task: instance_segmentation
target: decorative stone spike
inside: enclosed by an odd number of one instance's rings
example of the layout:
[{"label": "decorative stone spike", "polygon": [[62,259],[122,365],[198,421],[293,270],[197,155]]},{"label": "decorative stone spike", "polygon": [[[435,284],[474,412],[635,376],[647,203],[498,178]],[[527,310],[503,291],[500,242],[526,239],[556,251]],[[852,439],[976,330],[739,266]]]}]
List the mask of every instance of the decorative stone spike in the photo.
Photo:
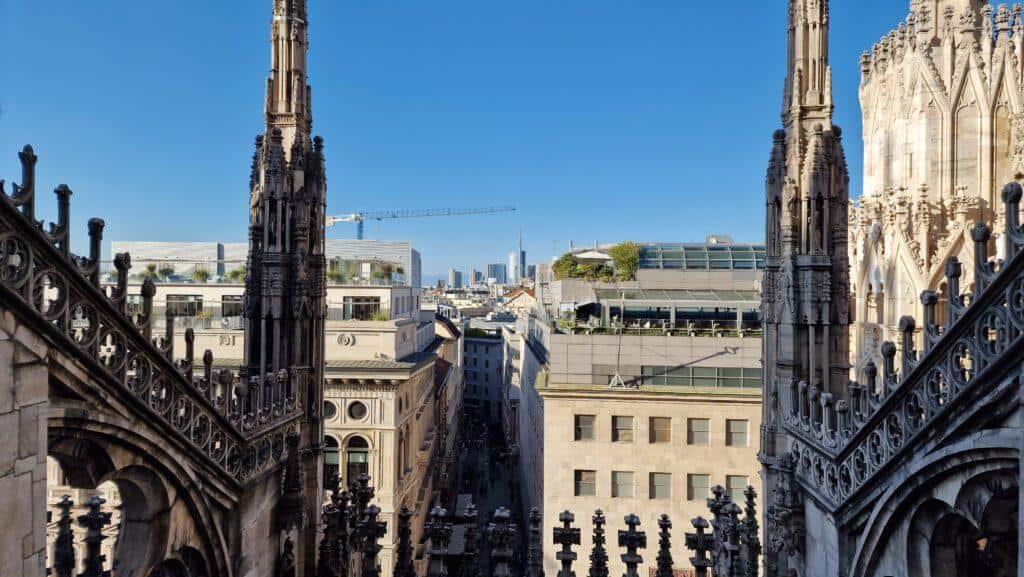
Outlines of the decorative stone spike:
[{"label": "decorative stone spike", "polygon": [[117,287],[114,302],[121,314],[126,314],[127,310],[127,288],[129,272],[131,268],[131,261],[129,253],[118,253],[114,258],[114,266],[117,272]]},{"label": "decorative stone spike", "polygon": [[58,212],[58,217],[56,226],[51,225],[49,235],[51,240],[65,258],[70,256],[70,198],[73,194],[70,188],[66,184],[61,184],[53,191],[57,198]]},{"label": "decorative stone spike", "polygon": [[462,563],[461,577],[475,577],[480,574],[478,564],[478,543],[477,524],[478,512],[475,505],[471,503],[466,507],[464,518],[465,523],[466,521],[465,551]]},{"label": "decorative stone spike", "polygon": [[914,334],[916,330],[916,324],[915,319],[911,316],[904,316],[900,318],[899,326],[902,338],[902,354],[901,379],[905,379],[909,377],[910,373],[917,364],[918,358],[915,350],[914,338]]},{"label": "decorative stone spike", "polygon": [[336,505],[337,525],[338,527],[336,551],[339,559],[339,573],[343,576],[347,576],[349,572],[350,560],[350,549],[349,545],[350,541],[350,497],[347,491],[336,492],[332,496],[332,502]]},{"label": "decorative stone spike", "polygon": [[696,530],[696,533],[686,533],[686,547],[695,553],[690,559],[695,571],[695,577],[708,577],[708,570],[712,563],[707,554],[714,549],[714,540],[712,535],[705,533],[710,526],[707,520],[701,517],[697,517],[690,522]]},{"label": "decorative stone spike", "polygon": [[923,305],[924,319],[924,354],[930,351],[939,336],[938,328],[936,325],[936,308],[938,301],[938,294],[934,291],[927,290],[922,292],[920,299]]},{"label": "decorative stone spike", "polygon": [[492,577],[511,577],[512,544],[516,538],[516,529],[510,524],[511,512],[502,506],[495,510],[492,523],[488,526],[487,535],[491,549],[491,559],[493,566]]},{"label": "decorative stone spike", "polygon": [[386,533],[387,523],[379,520],[380,509],[375,505],[371,505],[364,511],[362,564],[361,577],[380,577],[380,569],[377,559],[379,553],[382,548],[378,542]]},{"label": "decorative stone spike", "polygon": [[963,305],[963,301],[960,288],[960,279],[962,275],[962,266],[958,258],[954,256],[947,261],[945,272],[947,279],[947,310],[948,316],[946,325],[950,327],[957,321],[962,313]]},{"label": "decorative stone spike", "polygon": [[674,564],[670,549],[671,545],[671,536],[670,532],[672,527],[671,521],[666,514],[662,514],[658,520],[659,532],[659,549],[656,561],[657,565],[656,577],[673,577],[673,566]]},{"label": "decorative stone spike", "polygon": [[971,230],[971,236],[974,243],[974,255],[975,275],[973,300],[977,299],[991,283],[995,275],[995,269],[993,263],[989,261],[988,248],[988,244],[991,237],[991,232],[987,223],[978,221]]},{"label": "decorative stone spike", "polygon": [[35,218],[34,206],[35,196],[35,168],[38,158],[34,153],[33,148],[27,144],[19,154],[19,158],[22,168],[22,181],[21,185],[15,184],[13,186],[11,199],[15,205],[21,208],[22,213],[28,220],[34,224],[36,223]]},{"label": "decorative stone spike", "polygon": [[165,332],[164,341],[161,348],[169,361],[174,362],[174,345],[175,323],[175,317],[171,310],[167,309],[165,313]]},{"label": "decorative stone spike", "polygon": [[762,551],[756,504],[757,493],[753,486],[748,486],[744,493],[745,499],[744,517],[741,538],[741,542],[744,547],[744,558],[745,566],[744,577],[757,577],[760,559]]},{"label": "decorative stone spike", "polygon": [[212,383],[213,379],[212,374],[212,369],[214,358],[213,352],[209,349],[206,349],[203,354],[203,378],[212,396]]},{"label": "decorative stone spike", "polygon": [[103,232],[105,225],[104,220],[97,218],[93,218],[88,221],[88,231],[90,242],[90,247],[88,267],[88,279],[94,286],[98,287],[100,279],[100,265],[102,245]]},{"label": "decorative stone spike", "polygon": [[581,534],[579,528],[573,528],[574,516],[570,511],[566,510],[559,515],[559,520],[563,526],[553,528],[553,543],[562,547],[555,555],[556,559],[561,563],[561,569],[556,577],[575,577],[575,573],[571,567],[578,557],[577,553],[573,552],[572,546],[581,544]]},{"label": "decorative stone spike", "polygon": [[[877,387],[877,375],[878,371],[877,367],[872,359],[869,359],[866,364],[864,370],[867,392],[872,396],[877,397],[881,394],[880,393]],[[863,412],[865,416],[871,411],[866,406]]]},{"label": "decorative stone spike", "polygon": [[606,519],[602,511],[598,508],[592,518],[593,529],[592,542],[593,546],[590,556],[590,564],[589,577],[608,577],[609,573],[607,565],[608,557],[606,550],[606,544],[605,529]]},{"label": "decorative stone spike", "polygon": [[618,531],[618,543],[619,547],[624,547],[627,551],[620,556],[622,561],[626,566],[626,571],[623,577],[639,577],[638,567],[644,561],[637,551],[647,548],[646,532],[636,530],[640,523],[640,519],[634,514],[625,516],[624,521],[629,529]]},{"label": "decorative stone spike", "polygon": [[436,505],[430,512],[430,520],[425,524],[424,529],[430,541],[428,552],[430,560],[427,574],[431,577],[440,577],[448,575],[447,564],[448,546],[453,529],[452,525],[448,520],[448,514],[447,510]]},{"label": "decorative stone spike", "polygon": [[112,514],[108,512],[101,512],[101,506],[107,501],[99,496],[92,496],[84,503],[88,508],[87,513],[78,517],[78,523],[86,529],[85,543],[86,547],[83,570],[78,577],[110,577],[110,572],[103,568],[106,558],[102,553],[102,542],[107,538],[103,533],[103,528],[110,524]]},{"label": "decorative stone spike", "polygon": [[529,512],[527,520],[528,535],[527,559],[526,577],[543,577],[544,575],[542,560],[542,545],[541,526],[542,520],[538,509],[534,508]]},{"label": "decorative stone spike", "polygon": [[1008,260],[1014,257],[1022,245],[1024,240],[1021,229],[1019,212],[1021,199],[1024,194],[1024,189],[1019,183],[1011,182],[1003,187],[1002,196],[1005,207],[1005,258]]},{"label": "decorative stone spike", "polygon": [[393,577],[416,577],[413,565],[413,549],[411,539],[411,533],[410,522],[412,517],[412,513],[407,507],[403,506],[398,515],[398,519],[397,532],[398,542],[396,554],[396,560]]},{"label": "decorative stone spike", "polygon": [[336,570],[338,566],[336,562],[337,558],[336,545],[337,547],[337,515],[336,506],[333,502],[328,504],[323,507],[322,516],[325,528],[320,542],[316,577],[340,577]]},{"label": "decorative stone spike", "polygon": [[896,345],[890,341],[886,341],[881,346],[881,353],[883,357],[883,383],[882,396],[887,397],[895,387],[897,382],[897,378],[895,366]]},{"label": "decorative stone spike", "polygon": [[74,504],[68,495],[64,495],[56,505],[60,511],[57,526],[57,534],[54,546],[53,570],[56,577],[72,577],[76,565],[75,560],[74,540],[72,528],[72,519],[70,511]]},{"label": "decorative stone spike", "polygon": [[152,278],[147,277],[143,282],[141,286],[141,292],[143,299],[143,317],[141,329],[147,342],[152,342],[152,333],[153,297],[156,291],[156,288]]},{"label": "decorative stone spike", "polygon": [[186,379],[189,383],[193,383],[194,373],[194,351],[195,337],[194,330],[190,327],[185,330],[184,339],[186,347],[184,363],[185,375]]}]

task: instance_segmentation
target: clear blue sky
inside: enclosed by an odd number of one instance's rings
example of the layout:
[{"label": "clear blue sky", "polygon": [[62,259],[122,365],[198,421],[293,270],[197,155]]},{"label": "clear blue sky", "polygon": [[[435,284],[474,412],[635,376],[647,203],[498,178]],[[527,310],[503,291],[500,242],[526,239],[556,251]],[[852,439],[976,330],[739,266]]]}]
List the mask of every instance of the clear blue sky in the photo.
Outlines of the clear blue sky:
[{"label": "clear blue sky", "polygon": [[[683,0],[519,0],[511,3],[468,0],[310,0],[315,131],[327,140],[330,213],[377,209],[517,205],[517,214],[401,221],[367,225],[367,238],[411,239],[423,254],[425,276],[507,260],[522,229],[529,262],[545,261],[571,241],[700,241],[709,233],[726,233],[746,242],[762,240],[763,178],[773,130],[778,126],[784,64],[785,0],[702,2]],[[52,187],[65,182],[74,189],[75,249],[84,250],[86,217],[106,218],[108,240],[243,240],[245,233],[248,177],[253,138],[261,130],[264,81],[268,69],[270,0],[150,1],[128,0],[0,0],[4,81],[0,85],[0,178],[20,180],[16,150],[31,142],[39,156],[40,214],[53,217]],[[832,60],[838,124],[844,126],[855,195],[860,193],[859,54],[907,15],[906,0],[833,0]],[[338,225],[328,237],[355,236],[352,225]]]}]

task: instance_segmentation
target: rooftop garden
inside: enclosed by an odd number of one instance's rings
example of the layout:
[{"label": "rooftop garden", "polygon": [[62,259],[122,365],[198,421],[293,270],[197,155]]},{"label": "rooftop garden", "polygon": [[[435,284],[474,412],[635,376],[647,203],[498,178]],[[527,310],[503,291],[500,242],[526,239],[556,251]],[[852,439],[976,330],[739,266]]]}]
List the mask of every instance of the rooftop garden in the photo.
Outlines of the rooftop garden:
[{"label": "rooftop garden", "polygon": [[575,254],[568,253],[559,258],[553,265],[553,272],[556,280],[577,279],[606,282],[635,280],[636,272],[639,266],[640,256],[640,245],[631,241],[625,241],[612,247],[608,252],[611,259],[611,263],[591,263],[581,262]]}]

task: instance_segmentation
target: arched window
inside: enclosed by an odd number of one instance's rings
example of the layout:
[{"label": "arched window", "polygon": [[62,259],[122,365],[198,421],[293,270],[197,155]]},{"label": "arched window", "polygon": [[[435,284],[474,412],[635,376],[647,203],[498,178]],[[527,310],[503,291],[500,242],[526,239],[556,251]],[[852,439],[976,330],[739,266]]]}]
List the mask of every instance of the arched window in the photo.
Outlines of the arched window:
[{"label": "arched window", "polygon": [[367,441],[363,437],[354,436],[348,440],[346,447],[346,482],[349,483],[353,480],[357,479],[360,474],[368,474],[369,470],[368,463],[368,457],[369,449]]},{"label": "arched window", "polygon": [[324,488],[333,489],[331,482],[332,476],[340,474],[339,467],[340,460],[339,457],[339,444],[337,440],[330,436],[325,436],[324,441],[325,446],[324,467],[323,471],[324,479]]}]

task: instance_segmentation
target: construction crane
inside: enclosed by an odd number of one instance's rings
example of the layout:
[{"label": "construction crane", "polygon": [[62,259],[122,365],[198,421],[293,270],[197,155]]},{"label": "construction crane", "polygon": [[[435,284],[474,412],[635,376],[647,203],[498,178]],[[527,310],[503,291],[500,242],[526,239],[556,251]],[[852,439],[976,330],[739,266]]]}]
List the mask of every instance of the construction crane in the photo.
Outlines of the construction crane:
[{"label": "construction crane", "polygon": [[329,227],[333,226],[340,222],[354,222],[357,226],[357,239],[361,241],[364,237],[364,221],[382,221],[386,219],[395,219],[452,216],[461,216],[512,212],[516,211],[515,207],[505,206],[503,207],[489,207],[464,209],[452,208],[430,209],[411,209],[387,211],[366,211],[337,216],[327,216],[325,225]]}]

